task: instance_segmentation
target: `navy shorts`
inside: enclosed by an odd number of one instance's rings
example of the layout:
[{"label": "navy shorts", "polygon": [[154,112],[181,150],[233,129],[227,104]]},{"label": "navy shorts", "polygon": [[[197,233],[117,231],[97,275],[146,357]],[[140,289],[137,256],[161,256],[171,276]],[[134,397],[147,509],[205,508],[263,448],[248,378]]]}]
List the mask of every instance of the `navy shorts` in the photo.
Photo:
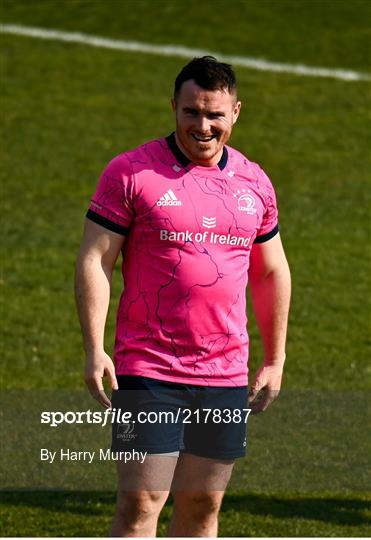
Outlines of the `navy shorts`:
[{"label": "navy shorts", "polygon": [[204,457],[228,460],[246,456],[246,428],[249,412],[247,387],[214,387],[174,383],[137,376],[117,375],[119,389],[112,392],[112,407],[116,420],[113,424],[111,450],[115,452],[135,450],[148,452],[148,454],[165,454],[177,452],[185,452]]}]

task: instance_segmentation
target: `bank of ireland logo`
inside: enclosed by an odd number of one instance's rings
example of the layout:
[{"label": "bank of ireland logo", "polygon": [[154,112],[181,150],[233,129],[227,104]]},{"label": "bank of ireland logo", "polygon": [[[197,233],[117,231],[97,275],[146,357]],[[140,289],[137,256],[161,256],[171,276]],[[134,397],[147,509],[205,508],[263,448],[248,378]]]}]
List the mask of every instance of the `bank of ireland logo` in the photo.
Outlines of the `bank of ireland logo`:
[{"label": "bank of ireland logo", "polygon": [[241,189],[243,190],[238,190],[232,195],[238,199],[238,210],[246,213],[250,215],[256,214],[257,210],[255,207],[255,200],[251,194],[251,190]]},{"label": "bank of ireland logo", "polygon": [[216,226],[216,217],[212,217],[208,218],[209,217],[202,216],[202,226],[209,229],[217,227]]},{"label": "bank of ireland logo", "polygon": [[121,439],[125,442],[131,441],[137,437],[137,434],[133,433],[134,431],[134,425],[133,421],[128,423],[122,423],[118,425],[117,430],[117,439]]}]

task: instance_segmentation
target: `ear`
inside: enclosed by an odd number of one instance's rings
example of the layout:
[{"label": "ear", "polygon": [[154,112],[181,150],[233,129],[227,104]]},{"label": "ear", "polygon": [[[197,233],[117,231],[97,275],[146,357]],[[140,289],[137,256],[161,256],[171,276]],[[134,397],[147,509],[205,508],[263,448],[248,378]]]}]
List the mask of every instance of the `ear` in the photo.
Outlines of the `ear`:
[{"label": "ear", "polygon": [[176,102],[175,98],[172,98],[171,100],[171,104],[173,112],[176,112]]},{"label": "ear", "polygon": [[233,124],[235,124],[239,116],[241,108],[241,102],[237,100],[234,106],[233,113]]}]

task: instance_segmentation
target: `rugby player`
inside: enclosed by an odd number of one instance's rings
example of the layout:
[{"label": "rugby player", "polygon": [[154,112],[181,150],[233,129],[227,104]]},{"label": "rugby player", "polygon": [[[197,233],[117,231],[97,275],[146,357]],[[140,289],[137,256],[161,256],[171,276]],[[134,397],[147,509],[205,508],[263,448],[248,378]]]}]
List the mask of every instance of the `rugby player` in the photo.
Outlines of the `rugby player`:
[{"label": "rugby player", "polygon": [[[220,506],[236,459],[246,454],[246,427],[243,411],[249,406],[254,414],[264,411],[279,393],[285,357],[285,346],[290,295],[290,273],[280,238],[275,192],[270,180],[261,168],[227,143],[240,113],[235,74],[229,65],[208,56],[194,59],[181,70],[176,79],[172,103],[176,127],[175,132],[114,157],[102,172],[86,216],[84,233],[76,270],[76,298],[86,353],[86,383],[90,392],[103,406],[151,412],[181,412],[172,422],[117,425],[113,427],[112,450],[132,448],[149,452],[144,463],[118,463],[118,487],[117,506],[111,529],[111,536],[155,537],[159,514],[171,491],[174,499],[174,511],[168,532],[169,536],[197,537],[216,536]],[[121,251],[124,289],[118,306],[114,363],[104,349],[104,334],[113,269]],[[246,310],[246,289],[248,284],[264,350],[263,361],[247,396],[248,372],[248,340]],[[112,404],[103,387],[103,377],[108,378],[112,391]],[[191,421],[185,423],[184,409]]]}]

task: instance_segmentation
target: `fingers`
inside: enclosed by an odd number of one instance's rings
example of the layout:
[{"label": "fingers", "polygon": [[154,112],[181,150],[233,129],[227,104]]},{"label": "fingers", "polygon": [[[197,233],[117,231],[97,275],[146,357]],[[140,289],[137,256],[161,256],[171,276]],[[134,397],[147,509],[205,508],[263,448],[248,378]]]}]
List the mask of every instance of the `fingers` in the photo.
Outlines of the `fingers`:
[{"label": "fingers", "polygon": [[103,387],[102,378],[98,375],[94,375],[92,376],[87,376],[85,380],[87,386],[90,393],[92,397],[98,401],[103,407],[107,408],[111,408],[111,403],[105,392]]},{"label": "fingers", "polygon": [[257,414],[265,411],[272,402],[278,395],[281,387],[282,369],[278,369],[274,366],[264,366],[258,370],[256,377],[249,394],[249,406],[251,409],[251,414]]},{"label": "fingers", "polygon": [[111,408],[111,402],[104,390],[103,381],[104,376],[107,376],[110,386],[113,390],[117,390],[118,388],[114,365],[111,359],[103,351],[103,354],[87,357],[86,374],[85,381],[91,395],[95,399],[105,408]]},{"label": "fingers", "polygon": [[249,403],[253,402],[257,397],[261,389],[262,385],[257,381],[255,381],[254,384],[251,389],[248,397]]},{"label": "fingers", "polygon": [[249,405],[251,409],[251,414],[255,415],[265,411],[268,407],[278,395],[278,391],[274,391],[267,388],[264,388],[254,399],[250,401]]},{"label": "fingers", "polygon": [[109,383],[112,390],[117,390],[119,389],[115,372],[113,365],[106,368],[106,371]]},{"label": "fingers", "polygon": [[98,390],[94,392],[91,392],[92,397],[98,401],[103,407],[108,409],[112,407],[111,401],[109,399],[105,393],[104,390]]},{"label": "fingers", "polygon": [[257,374],[249,394],[249,403],[252,403],[257,397],[262,388],[266,386],[266,381],[264,377],[263,376],[262,370],[259,370]]}]

